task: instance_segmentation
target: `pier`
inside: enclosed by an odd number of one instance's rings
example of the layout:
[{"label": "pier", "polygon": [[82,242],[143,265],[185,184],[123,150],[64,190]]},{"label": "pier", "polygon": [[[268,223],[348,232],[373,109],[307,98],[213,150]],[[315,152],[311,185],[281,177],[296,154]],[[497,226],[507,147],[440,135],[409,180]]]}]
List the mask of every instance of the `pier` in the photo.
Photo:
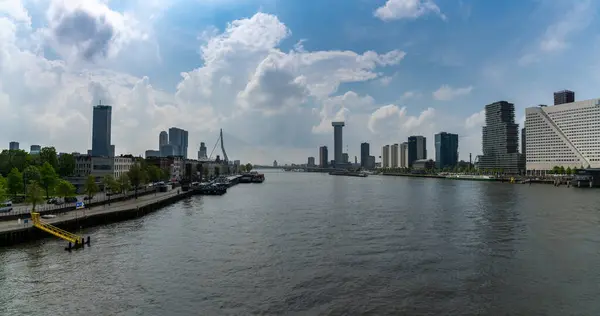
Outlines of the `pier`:
[{"label": "pier", "polygon": [[[56,217],[46,219],[42,222],[40,213],[33,213],[29,215],[21,214],[19,218],[9,219],[0,221],[0,246],[7,246],[47,237],[52,235],[67,241],[76,249],[90,243],[89,235],[87,241],[76,233],[81,229],[140,217],[174,203],[195,195],[215,195],[206,191],[206,185],[185,191],[175,188],[165,192],[157,192],[140,196],[136,199],[131,199],[103,204],[81,209],[63,209],[58,212],[52,212]],[[220,195],[224,194],[228,188],[239,183],[239,176],[226,177],[227,183],[211,183],[220,189]]]}]

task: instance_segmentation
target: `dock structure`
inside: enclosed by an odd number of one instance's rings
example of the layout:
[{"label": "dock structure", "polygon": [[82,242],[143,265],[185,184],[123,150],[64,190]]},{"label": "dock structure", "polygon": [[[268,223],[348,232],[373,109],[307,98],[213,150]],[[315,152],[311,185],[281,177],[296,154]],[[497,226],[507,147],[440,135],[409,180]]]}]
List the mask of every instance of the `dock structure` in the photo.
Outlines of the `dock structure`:
[{"label": "dock structure", "polygon": [[81,236],[69,232],[68,230],[76,230],[82,227],[90,227],[108,223],[137,218],[194,195],[214,195],[216,191],[219,196],[227,192],[227,187],[237,184],[241,175],[227,177],[228,183],[217,183],[215,192],[207,192],[201,188],[185,191],[176,188],[165,192],[158,192],[141,196],[136,199],[130,199],[122,201],[99,205],[84,209],[66,210],[61,213],[54,213],[55,217],[42,221],[40,212],[31,212],[28,217],[24,214],[18,219],[0,221],[0,246],[6,246],[30,240],[43,238],[49,234],[69,242],[70,246],[65,249],[68,250],[83,247],[91,241],[89,235],[86,240]]}]

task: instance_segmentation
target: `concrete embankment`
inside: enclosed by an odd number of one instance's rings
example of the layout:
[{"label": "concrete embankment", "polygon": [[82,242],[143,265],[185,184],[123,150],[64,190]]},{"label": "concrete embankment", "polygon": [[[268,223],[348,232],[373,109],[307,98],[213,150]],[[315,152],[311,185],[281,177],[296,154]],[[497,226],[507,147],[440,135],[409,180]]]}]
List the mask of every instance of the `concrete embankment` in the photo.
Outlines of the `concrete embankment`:
[{"label": "concrete embankment", "polygon": [[[177,190],[170,190],[172,191],[145,195],[134,199],[106,204],[80,210],[76,210],[55,214],[56,218],[44,219],[45,222],[66,230],[75,232],[80,228],[90,227],[108,223],[130,219],[142,216],[183,199],[187,198],[196,193],[193,191],[181,192]],[[20,222],[16,220],[0,222],[0,246],[5,246],[51,236],[32,226],[31,221],[24,220]]]}]

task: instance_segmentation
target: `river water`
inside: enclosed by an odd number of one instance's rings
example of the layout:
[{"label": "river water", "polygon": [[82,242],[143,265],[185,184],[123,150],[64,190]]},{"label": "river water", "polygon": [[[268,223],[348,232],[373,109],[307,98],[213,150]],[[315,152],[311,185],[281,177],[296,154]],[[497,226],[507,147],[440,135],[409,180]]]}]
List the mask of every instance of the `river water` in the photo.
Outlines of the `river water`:
[{"label": "river water", "polygon": [[346,314],[470,315],[600,315],[600,191],[560,187],[376,176],[357,178],[308,173],[267,172],[264,184],[239,184],[223,196],[195,197],[168,207],[142,218],[84,230],[92,236],[92,247],[70,253],[64,251],[64,243],[52,238],[0,250],[0,306],[2,315],[226,315],[271,314],[333,315]]}]

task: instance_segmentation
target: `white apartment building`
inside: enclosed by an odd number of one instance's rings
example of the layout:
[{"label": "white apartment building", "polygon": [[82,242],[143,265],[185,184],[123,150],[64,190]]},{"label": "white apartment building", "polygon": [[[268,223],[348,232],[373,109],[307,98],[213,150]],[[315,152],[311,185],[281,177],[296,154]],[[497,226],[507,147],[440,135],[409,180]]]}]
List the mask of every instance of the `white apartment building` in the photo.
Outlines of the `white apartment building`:
[{"label": "white apartment building", "polygon": [[399,161],[398,156],[399,150],[399,146],[398,144],[394,144],[390,147],[391,153],[390,152],[391,160],[391,168],[398,168],[399,166]]},{"label": "white apartment building", "polygon": [[526,109],[525,131],[526,165],[527,172],[531,174],[539,174],[551,170],[555,166],[575,168],[585,167],[600,168],[600,98],[551,106],[530,107]]},{"label": "white apartment building", "polygon": [[400,155],[400,168],[408,168],[408,143],[406,142],[400,144],[400,149],[399,147]]},{"label": "white apartment building", "polygon": [[98,177],[102,177],[108,174],[112,174],[116,178],[129,171],[134,162],[132,158],[128,157],[96,157],[85,155],[74,156],[76,162],[75,166],[74,175],[77,177],[86,177],[90,175]]},{"label": "white apartment building", "polygon": [[381,167],[384,168],[389,168],[390,166],[390,159],[389,155],[390,151],[390,147],[389,145],[385,145],[382,149],[382,162]]}]

